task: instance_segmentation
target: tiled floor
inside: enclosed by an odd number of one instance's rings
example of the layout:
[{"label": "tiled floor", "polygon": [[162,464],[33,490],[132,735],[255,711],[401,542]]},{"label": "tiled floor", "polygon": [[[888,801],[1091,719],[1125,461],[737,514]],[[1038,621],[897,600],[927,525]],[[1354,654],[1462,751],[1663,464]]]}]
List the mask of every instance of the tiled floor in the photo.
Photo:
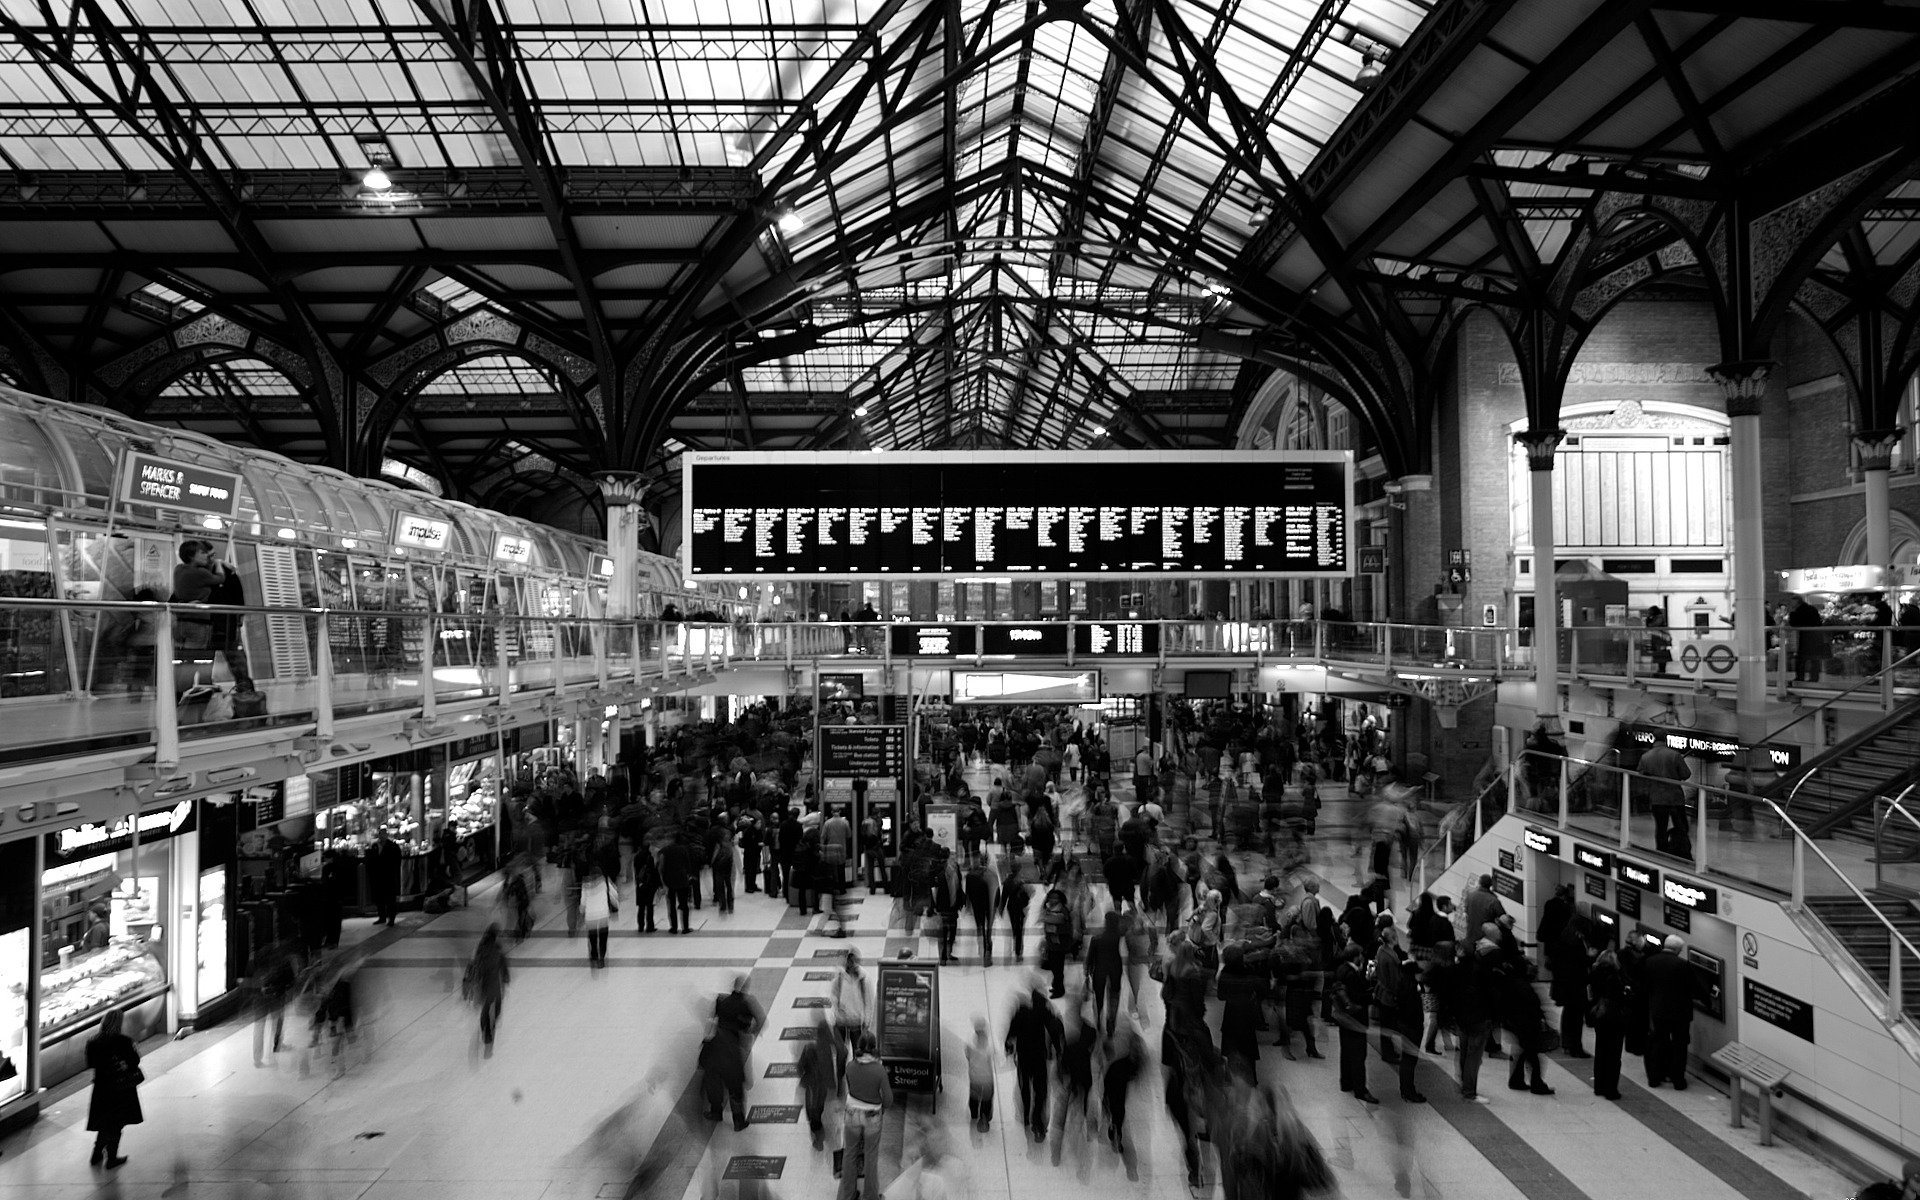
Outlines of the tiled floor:
[{"label": "tiled floor", "polygon": [[[513,975],[496,1054],[481,1056],[474,1013],[458,999],[460,966],[492,912],[493,891],[476,888],[473,907],[435,918],[407,917],[400,935],[374,938],[357,979],[361,1035],[342,1060],[286,1050],[256,1068],[248,1026],[219,1027],[152,1051],[142,1097],[148,1121],[127,1131],[128,1164],[110,1174],[87,1167],[86,1089],[55,1101],[35,1126],[0,1143],[0,1200],[313,1198],[317,1200],[588,1200],[604,1198],[790,1200],[833,1195],[828,1154],[812,1151],[804,1122],[756,1124],[741,1133],[704,1121],[693,1086],[695,1054],[714,995],[744,970],[769,1019],[754,1054],[749,1105],[797,1105],[796,1084],[764,1075],[798,1051],[779,1031],[810,1024],[797,999],[826,994],[821,952],[856,946],[867,960],[917,944],[883,896],[863,897],[850,940],[826,939],[778,902],[743,893],[732,916],[700,909],[692,936],[637,935],[624,905],[608,970],[589,972],[583,942],[567,938],[549,886],[535,935],[512,952]],[[1840,1175],[1785,1145],[1758,1148],[1753,1129],[1726,1129],[1723,1097],[1700,1085],[1683,1094],[1626,1084],[1623,1104],[1595,1100],[1573,1061],[1550,1065],[1551,1099],[1507,1092],[1490,1062],[1491,1104],[1460,1102],[1446,1061],[1421,1066],[1431,1106],[1401,1107],[1385,1068],[1373,1062],[1373,1090],[1389,1102],[1373,1109],[1336,1092],[1333,1060],[1290,1062],[1264,1050],[1261,1075],[1285,1088],[1336,1168],[1343,1196],[1575,1200],[1670,1195],[1696,1200],[1837,1200],[1853,1190]],[[1029,977],[1022,967],[980,968],[972,936],[960,936],[961,963],[942,972],[946,1088],[927,1117],[899,1110],[886,1122],[881,1159],[890,1200],[917,1195],[913,1178],[929,1135],[950,1145],[948,1196],[978,1200],[1185,1197],[1179,1144],[1162,1107],[1156,1069],[1137,1088],[1128,1122],[1138,1153],[1127,1162],[1097,1142],[1072,1144],[1059,1166],[1017,1129],[1013,1072],[1002,1069],[994,1129],[981,1136],[966,1126],[963,1044],[977,1015],[1002,1034],[1012,998]],[[784,1157],[782,1176],[757,1190],[719,1178],[737,1155]],[[1349,883],[1345,845],[1317,847],[1331,896]],[[1156,1064],[1161,1005],[1150,996],[1144,1004]]]}]

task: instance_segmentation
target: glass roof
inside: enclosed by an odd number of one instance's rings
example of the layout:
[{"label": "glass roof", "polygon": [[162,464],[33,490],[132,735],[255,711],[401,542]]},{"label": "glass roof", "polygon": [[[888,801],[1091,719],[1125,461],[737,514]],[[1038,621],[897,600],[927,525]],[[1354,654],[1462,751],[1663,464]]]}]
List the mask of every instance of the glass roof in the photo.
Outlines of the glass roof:
[{"label": "glass roof", "polygon": [[[847,410],[867,404],[866,435],[883,447],[999,438],[1021,445],[1081,445],[1109,434],[1152,445],[1162,435],[1135,402],[1138,393],[1214,394],[1231,388],[1238,362],[1196,348],[1195,327],[1232,307],[1219,285],[1362,95],[1353,81],[1366,53],[1385,56],[1404,43],[1438,0],[1168,0],[1151,8],[959,0],[951,7],[876,0],[497,0],[483,9],[505,23],[538,154],[555,168],[752,168],[771,203],[804,223],[769,232],[705,302],[703,314],[749,344],[756,329],[809,325],[823,332],[817,349],[744,369],[749,392],[834,392]],[[411,174],[525,165],[458,45],[426,15],[452,7],[368,0],[97,0],[168,102],[110,96],[115,63],[88,35],[71,42],[74,71],[49,70],[23,39],[0,42],[0,170],[164,172],[152,130],[173,106],[187,113],[219,170],[361,172],[378,158],[403,193]],[[427,393],[552,393],[554,382],[529,364],[482,358],[429,383]],[[734,297],[773,276],[801,281],[800,303],[727,328]],[[0,10],[54,44],[76,0],[0,0]],[[455,314],[482,302],[466,286],[441,276],[423,289]]]}]

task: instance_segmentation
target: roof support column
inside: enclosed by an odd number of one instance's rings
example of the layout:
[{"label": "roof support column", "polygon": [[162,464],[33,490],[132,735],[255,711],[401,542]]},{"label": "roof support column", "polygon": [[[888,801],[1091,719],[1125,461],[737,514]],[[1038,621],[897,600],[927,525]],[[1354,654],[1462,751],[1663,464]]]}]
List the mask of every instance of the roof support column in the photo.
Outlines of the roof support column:
[{"label": "roof support column", "polygon": [[1542,721],[1558,717],[1558,622],[1555,571],[1556,545],[1554,536],[1552,474],[1555,452],[1566,431],[1558,429],[1531,430],[1513,435],[1528,455],[1531,488],[1530,501],[1534,594],[1533,662],[1535,669],[1535,712]]},{"label": "roof support column", "polygon": [[607,617],[618,620],[630,619],[636,615],[637,580],[640,522],[645,518],[641,504],[648,487],[648,480],[638,472],[609,471],[595,474],[606,508],[607,539],[615,570],[608,586]]},{"label": "roof support column", "polygon": [[1863,474],[1866,530],[1866,559],[1869,564],[1883,567],[1889,565],[1891,553],[1889,478],[1892,455],[1904,435],[1903,428],[1895,427],[1890,429],[1868,430],[1854,436],[1854,444],[1859,454]]},{"label": "roof support column", "polygon": [[1762,404],[1774,363],[1758,359],[1731,361],[1707,367],[1705,372],[1722,387],[1731,424],[1731,462],[1734,541],[1734,639],[1738,668],[1735,719],[1740,740],[1746,747],[1758,747],[1766,739],[1766,668],[1764,608],[1765,581],[1761,423]]},{"label": "roof support column", "polygon": [[1388,619],[1397,622],[1418,622],[1431,614],[1423,612],[1422,604],[1431,594],[1431,583],[1441,575],[1439,503],[1431,474],[1405,474],[1389,485]]}]

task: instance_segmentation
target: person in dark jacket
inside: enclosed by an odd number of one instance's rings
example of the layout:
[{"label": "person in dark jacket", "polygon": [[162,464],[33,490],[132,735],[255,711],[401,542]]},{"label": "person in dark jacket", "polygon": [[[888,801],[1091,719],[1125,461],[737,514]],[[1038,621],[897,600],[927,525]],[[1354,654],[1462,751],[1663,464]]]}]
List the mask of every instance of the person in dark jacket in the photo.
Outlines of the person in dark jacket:
[{"label": "person in dark jacket", "polygon": [[1586,1023],[1589,967],[1598,950],[1593,943],[1593,924],[1587,917],[1576,910],[1563,925],[1557,936],[1550,940],[1543,933],[1542,941],[1547,947],[1552,975],[1550,998],[1561,1007],[1561,1034],[1563,1050],[1572,1058],[1587,1058],[1589,1053],[1583,1048]]},{"label": "person in dark jacket", "polygon": [[661,882],[667,893],[666,905],[668,909],[671,934],[690,933],[690,909],[693,874],[693,858],[683,836],[675,836],[661,851],[659,865]]},{"label": "person in dark jacket", "polygon": [[1463,1099],[1479,1100],[1477,1087],[1480,1068],[1492,1031],[1494,1012],[1492,997],[1495,970],[1500,959],[1498,947],[1491,939],[1481,937],[1463,960],[1449,969],[1442,985],[1447,997],[1446,1007],[1455,1014],[1461,1035],[1458,1056],[1459,1087]]},{"label": "person in dark jacket", "polygon": [[1588,1014],[1594,1037],[1593,1089],[1595,1096],[1614,1101],[1621,1099],[1619,1084],[1624,1036],[1627,1022],[1626,980],[1617,953],[1607,948],[1598,955],[1586,977]]},{"label": "person in dark jacket", "polygon": [[1509,1074],[1508,1087],[1513,1090],[1528,1090],[1537,1095],[1553,1095],[1553,1089],[1544,1082],[1541,1073],[1540,1055],[1545,1043],[1545,1026],[1538,996],[1526,972],[1524,960],[1517,955],[1503,951],[1495,959],[1494,977],[1495,983],[1494,1007],[1501,1025],[1513,1035],[1516,1045]]},{"label": "person in dark jacket", "polygon": [[1822,627],[1824,620],[1823,614],[1803,597],[1798,597],[1787,618],[1787,624],[1796,630],[1793,659],[1794,673],[1793,682],[1818,682],[1828,648],[1828,635]]},{"label": "person in dark jacket", "polygon": [[1022,1120],[1032,1132],[1036,1142],[1045,1140],[1048,1121],[1048,1077],[1051,1061],[1061,1050],[1064,1038],[1063,1026],[1043,993],[1035,988],[1015,1011],[1009,1023],[1005,1049],[1015,1059],[1021,1102]]},{"label": "person in dark jacket", "polygon": [[655,898],[661,886],[659,868],[654,856],[644,844],[639,844],[636,849],[633,860],[636,916],[636,931],[642,933],[656,932]]},{"label": "person in dark jacket", "polygon": [[1102,930],[1088,937],[1084,957],[1086,972],[1095,1007],[1095,1025],[1104,1024],[1104,1030],[1109,1036],[1114,1032],[1121,1000],[1121,991],[1127,957],[1123,926],[1122,914],[1113,908],[1106,912]]},{"label": "person in dark jacket", "polygon": [[374,843],[366,850],[365,859],[369,890],[376,908],[376,924],[394,925],[396,919],[401,870],[401,850],[383,828]]},{"label": "person in dark jacket", "polygon": [[945,964],[952,961],[961,909],[966,897],[966,880],[945,847],[935,846],[936,868],[931,901],[933,909],[939,920],[939,962]]},{"label": "person in dark jacket", "polygon": [[1136,903],[1136,891],[1142,867],[1137,859],[1124,852],[1115,852],[1107,855],[1103,863],[1103,870],[1111,901],[1116,909],[1128,903]]},{"label": "person in dark jacket", "polygon": [[816,1022],[813,1036],[800,1052],[798,1063],[803,1103],[814,1149],[818,1151],[825,1147],[824,1109],[828,1099],[838,1092],[840,1068],[837,1042],[831,1025],[823,1014]]},{"label": "person in dark jacket", "polygon": [[1415,1077],[1420,1055],[1425,1019],[1422,1009],[1422,992],[1419,980],[1425,965],[1409,951],[1400,959],[1394,983],[1393,1028],[1388,1030],[1383,1019],[1383,1034],[1392,1033],[1399,1041],[1398,1078],[1400,1097],[1406,1103],[1422,1103],[1427,1098],[1418,1091]]},{"label": "person in dark jacket", "polygon": [[1641,970],[1651,949],[1638,933],[1626,939],[1618,954],[1626,996],[1623,1048],[1625,1054],[1640,1056],[1645,1055],[1648,1029],[1647,995]]},{"label": "person in dark jacket", "polygon": [[1341,1090],[1366,1103],[1379,1103],[1368,1088],[1366,1068],[1366,1040],[1371,994],[1365,971],[1365,953],[1359,945],[1350,943],[1339,955],[1334,977],[1335,1013],[1340,1046],[1339,1073]]},{"label": "person in dark jacket", "polygon": [[1685,958],[1685,941],[1676,935],[1668,935],[1661,949],[1649,954],[1641,968],[1641,980],[1645,993],[1650,1028],[1644,1057],[1649,1088],[1669,1081],[1676,1090],[1686,1090],[1691,1021],[1694,1013],[1692,972]]},{"label": "person in dark jacket", "polygon": [[89,1163],[116,1169],[128,1160],[119,1153],[122,1131],[126,1125],[144,1123],[138,1092],[140,1056],[132,1040],[123,1031],[123,1011],[113,1008],[103,1016],[97,1033],[85,1044],[85,1062],[94,1073],[86,1128],[97,1134]]},{"label": "person in dark jacket", "polygon": [[486,1057],[491,1058],[499,1020],[503,1006],[505,989],[510,981],[510,967],[505,953],[499,942],[500,928],[496,922],[485,930],[474,955],[467,965],[464,991],[479,1010],[480,1029]]},{"label": "person in dark jacket", "polygon": [[703,1067],[708,1120],[717,1121],[723,1116],[722,1102],[732,1108],[734,1130],[741,1131],[748,1127],[744,1095],[747,1067],[754,1039],[765,1025],[764,1013],[748,991],[749,979],[745,974],[735,977],[732,990],[716,999],[713,1016],[713,1033],[702,1048],[701,1063]]},{"label": "person in dark jacket", "polygon": [[1022,879],[1020,865],[1011,854],[1002,859],[1003,872],[999,887],[1000,903],[1008,917],[1014,962],[1018,963],[1024,959],[1024,943],[1031,892],[1030,886]]},{"label": "person in dark jacket", "polygon": [[1219,1048],[1229,1071],[1251,1082],[1257,1082],[1256,1065],[1259,1058],[1259,1034],[1263,1021],[1263,1008],[1268,992],[1268,972],[1247,966],[1245,945],[1236,942],[1225,947],[1222,954],[1223,966],[1216,983],[1217,994],[1222,1003]]},{"label": "person in dark jacket", "polygon": [[1042,934],[1042,968],[1052,974],[1051,998],[1059,998],[1065,996],[1064,973],[1069,949],[1073,942],[1074,923],[1065,892],[1058,888],[1052,888],[1044,899],[1040,919]]},{"label": "person in dark jacket", "polygon": [[994,918],[1000,906],[1000,879],[993,866],[982,857],[974,860],[968,869],[963,881],[964,896],[973,919],[979,944],[983,965],[992,966],[992,948],[991,935]]},{"label": "person in dark jacket", "polygon": [[759,819],[750,809],[742,809],[736,821],[736,846],[742,865],[745,893],[758,892],[761,875],[761,853],[763,842],[763,833]]}]

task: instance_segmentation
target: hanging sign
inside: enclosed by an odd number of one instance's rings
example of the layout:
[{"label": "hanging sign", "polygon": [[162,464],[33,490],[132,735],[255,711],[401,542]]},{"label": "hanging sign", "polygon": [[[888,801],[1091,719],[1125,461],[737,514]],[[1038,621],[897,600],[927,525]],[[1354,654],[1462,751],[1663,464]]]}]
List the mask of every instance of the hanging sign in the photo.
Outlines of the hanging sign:
[{"label": "hanging sign", "polygon": [[496,535],[493,551],[493,556],[496,561],[515,566],[526,566],[531,565],[533,546],[531,539],[502,532]]},{"label": "hanging sign", "polygon": [[1598,850],[1577,841],[1573,843],[1572,851],[1575,864],[1588,870],[1605,875],[1613,874],[1615,858],[1611,852]]},{"label": "hanging sign", "polygon": [[393,546],[437,553],[447,551],[451,545],[452,524],[447,521],[403,511],[395,511],[390,539]]},{"label": "hanging sign", "polygon": [[612,578],[615,573],[615,562],[612,557],[604,555],[592,555],[592,566],[594,575],[605,578]]},{"label": "hanging sign", "polygon": [[1692,910],[1713,913],[1718,912],[1718,896],[1717,889],[1670,876],[1663,882],[1662,895],[1666,901]]},{"label": "hanging sign", "polygon": [[1659,891],[1661,875],[1659,871],[1622,858],[1616,860],[1616,877],[1620,883],[1636,888],[1651,891]]},{"label": "hanging sign", "polygon": [[142,504],[177,511],[197,513],[231,519],[237,511],[241,479],[239,475],[175,461],[144,453],[129,451],[122,461],[118,499],[122,504]]},{"label": "hanging sign", "polygon": [[1544,854],[1557,856],[1560,849],[1560,838],[1536,827],[1527,826],[1523,833],[1524,842],[1528,849]]}]

